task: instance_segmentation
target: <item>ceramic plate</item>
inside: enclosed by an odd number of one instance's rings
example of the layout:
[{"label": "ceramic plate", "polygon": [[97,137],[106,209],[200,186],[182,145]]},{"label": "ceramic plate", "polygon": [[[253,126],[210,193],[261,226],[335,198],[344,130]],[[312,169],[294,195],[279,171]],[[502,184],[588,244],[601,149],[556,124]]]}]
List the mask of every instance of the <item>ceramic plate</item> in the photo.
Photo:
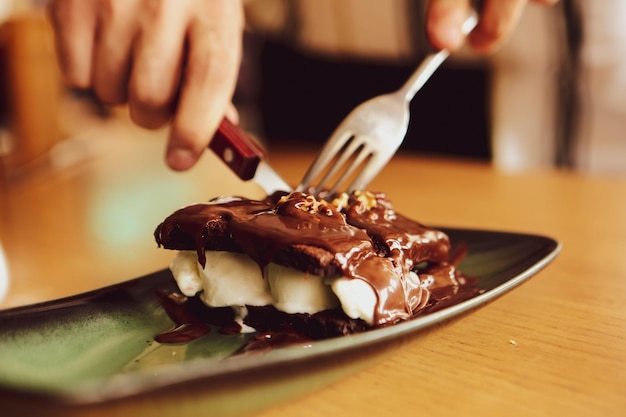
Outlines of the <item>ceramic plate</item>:
[{"label": "ceramic plate", "polygon": [[176,287],[169,271],[162,271],[113,286],[66,298],[29,306],[0,311],[0,398],[28,398],[37,397],[39,401],[75,407],[87,404],[99,404],[136,396],[142,396],[188,387],[218,387],[224,381],[241,378],[251,373],[268,373],[288,369],[296,370],[298,364],[367,349],[411,334],[475,308],[509,291],[529,278],[550,262],[560,250],[560,244],[551,238],[534,235],[499,232],[442,228],[454,242],[466,243],[470,251],[459,267],[466,275],[477,277],[484,292],[470,299],[412,320],[384,328],[350,336],[274,349],[266,354],[246,356],[229,356],[248,341],[249,335],[223,335],[215,331],[190,343],[175,345],[162,345],[154,341],[155,335],[171,327],[172,323],[163,309],[156,294],[160,290],[172,290]]}]

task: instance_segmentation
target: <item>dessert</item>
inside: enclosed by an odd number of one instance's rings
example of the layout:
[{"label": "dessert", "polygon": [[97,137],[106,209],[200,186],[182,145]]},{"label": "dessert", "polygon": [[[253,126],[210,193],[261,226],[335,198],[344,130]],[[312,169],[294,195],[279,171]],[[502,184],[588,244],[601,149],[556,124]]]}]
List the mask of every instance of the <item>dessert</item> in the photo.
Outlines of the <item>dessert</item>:
[{"label": "dessert", "polygon": [[261,200],[227,197],[185,207],[168,216],[155,230],[156,243],[161,247],[178,251],[170,268],[181,292],[187,297],[199,300],[210,309],[229,310],[237,331],[270,331],[290,329],[313,339],[352,333],[411,319],[449,296],[456,294],[465,281],[450,258],[450,241],[444,232],[425,226],[396,213],[384,194],[364,190],[320,199],[304,192],[276,193]]}]

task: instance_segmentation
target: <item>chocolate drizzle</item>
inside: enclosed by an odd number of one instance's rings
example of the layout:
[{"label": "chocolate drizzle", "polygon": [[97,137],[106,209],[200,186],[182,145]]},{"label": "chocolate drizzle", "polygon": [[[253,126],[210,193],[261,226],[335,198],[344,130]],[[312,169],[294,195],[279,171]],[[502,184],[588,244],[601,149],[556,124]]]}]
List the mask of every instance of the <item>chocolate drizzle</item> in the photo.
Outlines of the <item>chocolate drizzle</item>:
[{"label": "chocolate drizzle", "polygon": [[427,265],[441,281],[438,286],[455,286],[455,267],[447,262],[451,243],[444,233],[427,227],[397,214],[383,193],[356,192],[337,200],[332,204],[301,192],[277,193],[259,201],[242,198],[227,198],[190,206],[178,210],[156,228],[155,237],[158,245],[168,249],[196,250],[201,266],[205,265],[205,250],[226,250],[246,253],[262,268],[270,262],[323,276],[342,275],[351,279],[360,279],[368,283],[375,290],[378,301],[374,317],[375,325],[383,325],[411,318],[429,303],[430,292],[411,272],[419,265]]},{"label": "chocolate drizzle", "polygon": [[169,316],[175,322],[175,327],[158,334],[154,339],[160,343],[182,343],[190,341],[209,333],[211,329],[208,323],[204,320],[202,320],[188,308],[187,298],[178,293],[172,293],[158,292],[155,294],[159,297],[161,304]]}]

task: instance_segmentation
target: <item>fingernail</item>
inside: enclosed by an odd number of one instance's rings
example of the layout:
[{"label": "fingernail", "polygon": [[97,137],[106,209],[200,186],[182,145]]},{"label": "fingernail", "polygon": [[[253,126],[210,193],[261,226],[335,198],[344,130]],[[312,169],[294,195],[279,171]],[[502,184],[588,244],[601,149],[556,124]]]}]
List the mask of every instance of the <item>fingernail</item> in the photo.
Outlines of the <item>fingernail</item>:
[{"label": "fingernail", "polygon": [[186,170],[190,168],[195,164],[196,158],[194,153],[188,149],[182,148],[173,148],[168,150],[166,158],[166,162],[169,167],[174,170],[178,171],[182,171]]}]

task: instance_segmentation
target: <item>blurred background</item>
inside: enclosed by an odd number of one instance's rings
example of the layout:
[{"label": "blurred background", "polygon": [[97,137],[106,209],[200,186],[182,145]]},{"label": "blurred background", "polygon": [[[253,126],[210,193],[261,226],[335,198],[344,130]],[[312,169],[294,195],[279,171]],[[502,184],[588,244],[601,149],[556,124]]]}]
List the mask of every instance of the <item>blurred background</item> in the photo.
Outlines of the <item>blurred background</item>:
[{"label": "blurred background", "polygon": [[[561,167],[587,172],[624,175],[626,147],[626,41],[622,23],[626,17],[626,0],[562,0],[555,8],[529,4],[512,39],[493,56],[477,56],[467,49],[454,54],[414,98],[409,134],[401,150],[475,158],[493,162],[498,168],[511,171],[542,167]],[[318,147],[342,118],[362,100],[398,88],[430,49],[423,30],[424,0],[343,0],[250,0],[246,1],[248,29],[240,81],[235,100],[242,114],[242,124],[270,146],[309,145]],[[94,151],[83,143],[78,151],[62,144],[85,131],[126,118],[125,110],[102,107],[86,92],[71,91],[62,85],[56,66],[52,36],[43,12],[45,1],[0,0],[0,155],[4,177],[42,163],[55,147],[62,146],[67,158],[79,158]]]},{"label": "blurred background", "polygon": [[[69,89],[63,85],[57,66],[51,28],[44,14],[44,0],[0,0],[0,304],[11,276],[10,294],[1,306],[21,305],[104,286],[165,267],[172,253],[157,249],[151,236],[155,226],[174,209],[216,196],[237,193],[252,196],[260,190],[252,184],[242,183],[209,153],[188,173],[172,173],[162,161],[167,128],[150,131],[133,126],[124,107],[112,108],[99,104],[89,92]],[[626,45],[625,38],[626,0],[561,0],[555,8],[529,4],[513,37],[496,54],[480,57],[465,49],[453,55],[413,99],[409,132],[400,152],[456,158],[490,164],[501,171],[570,170],[586,175],[626,177]],[[423,30],[424,0],[248,0],[244,59],[234,100],[240,111],[242,125],[262,141],[269,150],[319,148],[337,124],[361,101],[399,88],[430,49]],[[50,278],[48,286],[39,285],[41,273]]]},{"label": "blurred background", "polygon": [[[625,41],[626,34],[621,23],[626,15],[626,2],[622,0],[595,2],[587,0],[563,0],[555,8],[529,4],[513,37],[499,52],[491,56],[477,56],[466,50],[453,55],[417,95],[412,104],[410,131],[402,149],[491,160],[500,169],[513,171],[543,167],[563,167],[580,171],[624,174],[626,142],[621,132],[626,121]],[[292,138],[323,139],[352,108],[365,99],[398,88],[430,49],[423,30],[425,1],[287,1],[260,0],[249,2],[248,23],[265,37],[250,35],[251,62],[259,62],[260,67],[248,75],[260,89],[251,101],[260,104],[261,120],[268,138]]]}]

